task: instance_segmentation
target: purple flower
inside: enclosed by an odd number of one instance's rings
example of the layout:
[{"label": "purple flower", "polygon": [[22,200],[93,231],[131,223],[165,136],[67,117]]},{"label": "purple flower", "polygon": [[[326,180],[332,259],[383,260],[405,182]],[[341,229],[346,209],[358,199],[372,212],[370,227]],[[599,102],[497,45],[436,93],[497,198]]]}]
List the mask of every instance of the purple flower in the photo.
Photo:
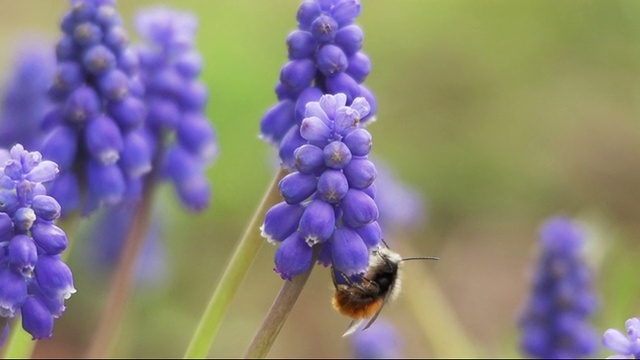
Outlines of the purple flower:
[{"label": "purple flower", "polygon": [[[361,5],[359,0],[306,0],[301,5],[297,14],[298,28],[288,35],[287,44],[290,61],[283,66],[280,75],[280,80],[275,89],[279,102],[266,112],[261,121],[261,138],[279,147],[282,164],[288,168],[294,168],[294,150],[304,142],[300,135],[299,128],[305,115],[305,107],[308,102],[318,101],[323,94],[335,94],[342,93],[346,95],[346,103],[352,105],[356,98],[363,97],[372,109],[359,119],[364,124],[374,119],[376,102],[372,93],[362,84],[371,70],[370,60],[361,50],[364,36],[360,27],[354,23],[356,17],[360,15]],[[321,124],[306,124],[315,127]]]},{"label": "purple flower", "polygon": [[383,318],[379,318],[367,331],[359,331],[353,334],[351,338],[353,353],[355,359],[377,359],[402,358],[402,345],[401,336],[397,330],[390,322]]},{"label": "purple flower", "polygon": [[368,160],[369,146],[363,146],[361,140],[356,140],[349,135],[357,132],[356,137],[363,137],[370,142],[371,135],[362,128],[361,119],[368,114],[369,108],[364,98],[355,98],[352,106],[346,106],[346,94],[323,95],[317,102],[309,102],[306,107],[306,116],[301,124],[300,133],[305,142],[294,151],[296,171],[284,177],[278,186],[285,201],[272,207],[267,213],[261,234],[271,242],[282,242],[276,254],[276,271],[285,279],[290,279],[294,276],[309,269],[311,248],[317,244],[324,245],[319,261],[326,265],[331,264],[338,270],[350,275],[364,272],[368,265],[370,249],[377,247],[382,233],[377,223],[378,209],[370,191],[377,173],[372,162]]},{"label": "purple flower", "polygon": [[42,140],[42,132],[40,128],[43,117],[52,105],[47,95],[47,90],[53,79],[54,59],[48,52],[43,51],[46,47],[41,44],[31,44],[18,52],[15,59],[11,78],[4,84],[0,116],[0,147],[9,148],[19,142],[30,149],[38,149]]},{"label": "purple flower", "polygon": [[[129,45],[129,40],[121,18],[115,8],[115,0],[73,0],[72,8],[62,19],[61,28],[64,34],[57,44],[56,53],[58,67],[49,93],[56,105],[45,118],[43,126],[48,133],[42,148],[43,156],[58,163],[60,167],[61,177],[50,185],[50,193],[61,202],[64,216],[80,207],[85,215],[98,208],[101,204],[112,205],[127,199],[136,201],[136,185],[145,171],[149,171],[151,162],[150,150],[138,147],[131,150],[126,141],[134,133],[140,133],[146,110],[141,98],[144,90],[138,75],[138,57]],[[135,156],[126,151],[136,151],[137,162],[134,167],[124,160]],[[147,164],[141,167],[140,162]]]},{"label": "purple flower", "polygon": [[200,211],[208,206],[211,192],[204,169],[215,160],[218,150],[215,131],[205,113],[205,109],[208,98],[207,90],[203,83],[197,80],[203,65],[200,56],[195,49],[195,36],[198,24],[194,15],[159,7],[145,10],[139,13],[136,20],[138,31],[148,43],[138,48],[140,59],[142,81],[146,89],[145,99],[150,107],[146,119],[147,136],[155,144],[161,144],[153,147],[153,155],[162,166],[162,172],[173,184],[183,204],[190,209]]},{"label": "purple flower", "polygon": [[520,319],[519,325],[522,331],[521,347],[524,352],[533,357],[544,358],[583,358],[594,354],[598,346],[597,337],[589,322],[589,318],[594,312],[597,306],[595,297],[590,287],[592,281],[590,271],[582,259],[580,253],[584,240],[583,230],[568,218],[556,217],[547,221],[541,229],[540,238],[541,252],[533,281],[533,292]]},{"label": "purple flower", "polygon": [[68,240],[64,231],[53,223],[61,216],[61,206],[54,198],[46,194],[46,190],[42,183],[52,181],[58,172],[57,164],[43,159],[40,153],[25,151],[21,144],[17,144],[8,152],[4,149],[0,154],[2,166],[0,170],[0,184],[5,205],[0,211],[0,316],[10,318],[21,312],[23,328],[36,339],[52,337],[53,318],[60,317],[65,308],[63,302],[76,292],[71,271],[67,265],[61,260],[60,255],[67,247]]},{"label": "purple flower", "polygon": [[640,320],[637,318],[630,318],[624,323],[627,330],[627,334],[624,334],[616,329],[609,329],[604,332],[602,341],[604,346],[619,354],[617,355],[609,356],[608,359],[625,358],[633,358],[637,359],[640,358]]}]

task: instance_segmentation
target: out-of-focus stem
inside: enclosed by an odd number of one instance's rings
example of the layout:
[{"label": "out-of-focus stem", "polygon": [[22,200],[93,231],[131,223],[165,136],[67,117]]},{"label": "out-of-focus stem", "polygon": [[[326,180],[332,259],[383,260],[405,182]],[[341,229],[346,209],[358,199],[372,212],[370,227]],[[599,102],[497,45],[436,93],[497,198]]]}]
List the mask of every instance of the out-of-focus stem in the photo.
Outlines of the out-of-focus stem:
[{"label": "out-of-focus stem", "polygon": [[309,270],[296,276],[290,281],[285,281],[279,293],[266,316],[261,326],[253,339],[243,358],[254,358],[261,359],[266,357],[271,347],[275,341],[290,312],[291,312],[309,277],[319,254],[320,246],[315,246],[312,264]]},{"label": "out-of-focus stem", "polygon": [[126,303],[132,288],[137,262],[149,227],[154,188],[155,183],[153,173],[145,184],[141,201],[137,206],[135,214],[118,263],[108,299],[104,307],[97,329],[92,338],[88,353],[86,354],[86,358],[101,358],[108,357],[108,353],[115,341],[118,329],[122,319]]},{"label": "out-of-focus stem", "polygon": [[[448,302],[434,278],[426,269],[426,265],[413,262],[404,266],[403,291],[402,299],[409,307],[419,324],[433,352],[433,356],[437,358],[474,358],[480,355],[476,349],[476,347],[466,333],[455,312]],[[406,256],[413,256],[418,253],[407,245],[407,241],[399,240],[392,245]],[[445,258],[439,261],[446,261]],[[428,265],[433,265],[431,261]]]},{"label": "out-of-focus stem", "polygon": [[278,182],[288,173],[281,168],[274,178],[236,248],[208,304],[184,356],[186,358],[205,358],[230,304],[264,241],[260,236],[259,228],[268,209],[281,200],[281,196],[278,189]]}]

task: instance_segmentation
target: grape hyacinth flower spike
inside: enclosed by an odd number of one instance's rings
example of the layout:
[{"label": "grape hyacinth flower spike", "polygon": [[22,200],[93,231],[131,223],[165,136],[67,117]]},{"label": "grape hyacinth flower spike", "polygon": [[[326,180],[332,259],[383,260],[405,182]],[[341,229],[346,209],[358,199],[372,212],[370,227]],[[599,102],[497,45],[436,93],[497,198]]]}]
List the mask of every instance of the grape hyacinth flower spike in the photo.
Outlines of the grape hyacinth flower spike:
[{"label": "grape hyacinth flower spike", "polygon": [[607,357],[610,359],[621,359],[625,358],[638,359],[640,358],[640,319],[634,317],[629,319],[624,323],[627,330],[627,334],[625,334],[616,329],[611,328],[605,331],[602,341],[603,345],[610,350],[615,352],[618,354]]},{"label": "grape hyacinth flower spike", "polygon": [[56,53],[58,68],[49,92],[56,105],[44,119],[43,127],[48,133],[42,149],[43,156],[58,163],[61,174],[51,185],[50,191],[63,205],[64,215],[81,208],[86,215],[103,204],[114,205],[125,199],[135,200],[140,196],[142,176],[151,169],[150,151],[140,131],[147,110],[141,98],[144,92],[143,86],[138,76],[138,56],[130,45],[128,35],[123,26],[123,21],[115,8],[116,0],[72,0],[72,9],[63,17],[61,25],[63,35],[57,44]]},{"label": "grape hyacinth flower spike", "polygon": [[61,253],[66,249],[68,240],[64,230],[54,224],[55,220],[60,217],[61,208],[57,200],[47,194],[43,183],[53,180],[58,172],[58,166],[53,161],[43,160],[40,152],[28,152],[19,144],[13,147],[10,152],[4,151],[0,156],[4,165],[0,170],[0,277],[0,317],[11,318],[18,314],[22,314],[22,326],[35,339],[50,338],[52,334],[54,318],[60,317],[65,308],[64,303],[75,291],[71,270],[61,259]]},{"label": "grape hyacinth flower spike", "polygon": [[305,107],[308,102],[318,101],[323,94],[346,94],[347,104],[351,104],[358,97],[365,97],[370,107],[369,112],[360,119],[363,124],[373,121],[376,110],[376,101],[374,95],[363,83],[371,70],[371,62],[367,55],[361,51],[364,37],[362,29],[354,22],[361,12],[360,0],[307,0],[302,3],[297,13],[298,29],[288,34],[287,41],[289,61],[281,68],[280,79],[275,90],[279,102],[267,111],[261,120],[261,138],[278,147],[282,165],[291,169],[295,168],[293,151],[307,142],[300,134],[300,127],[305,115]]},{"label": "grape hyacinth flower spike", "polygon": [[402,358],[402,343],[401,335],[392,323],[383,318],[379,318],[375,324],[367,331],[355,333],[351,340],[353,355],[353,359],[377,359]]},{"label": "grape hyacinth flower spike", "polygon": [[43,135],[41,124],[43,116],[50,110],[51,104],[47,91],[52,81],[55,64],[53,56],[44,50],[43,44],[37,43],[29,43],[29,45],[23,48],[16,54],[11,77],[2,87],[3,91],[0,116],[0,147],[9,148],[18,143],[29,149],[36,150],[40,148]]},{"label": "grape hyacinth flower spike", "polygon": [[320,101],[308,103],[300,129],[301,136],[307,143],[294,150],[296,171],[284,177],[279,184],[280,191],[285,201],[275,205],[267,213],[261,230],[263,236],[271,243],[281,243],[275,255],[276,271],[284,279],[290,280],[295,276],[310,269],[312,259],[312,247],[319,243],[324,245],[319,260],[324,266],[332,264],[335,269],[350,276],[364,272],[368,264],[370,250],[379,244],[381,236],[380,228],[377,223],[378,209],[373,199],[373,184],[377,173],[374,165],[368,158],[372,143],[371,134],[361,126],[360,119],[368,115],[370,108],[365,98],[356,98],[351,106],[346,106],[347,98],[345,94],[321,96]]},{"label": "grape hyacinth flower spike", "polygon": [[598,341],[594,330],[589,323],[589,318],[596,309],[596,300],[591,288],[592,274],[580,255],[585,236],[581,228],[568,218],[556,217],[547,221],[542,228],[540,238],[541,253],[533,281],[533,291],[519,323],[522,333],[521,345],[524,352],[531,356],[541,358],[581,358],[593,355],[597,349]]},{"label": "grape hyacinth flower spike", "polygon": [[208,207],[211,196],[210,186],[206,177],[205,168],[214,161],[218,153],[216,133],[205,113],[205,109],[208,99],[208,91],[204,84],[198,80],[203,64],[202,58],[195,48],[195,36],[198,24],[194,15],[173,10],[167,8],[159,7],[141,11],[136,18],[137,30],[148,43],[137,48],[140,57],[142,81],[146,89],[145,100],[149,106],[145,127],[155,161],[162,165],[161,173],[172,182],[183,204],[189,209],[200,211]]}]

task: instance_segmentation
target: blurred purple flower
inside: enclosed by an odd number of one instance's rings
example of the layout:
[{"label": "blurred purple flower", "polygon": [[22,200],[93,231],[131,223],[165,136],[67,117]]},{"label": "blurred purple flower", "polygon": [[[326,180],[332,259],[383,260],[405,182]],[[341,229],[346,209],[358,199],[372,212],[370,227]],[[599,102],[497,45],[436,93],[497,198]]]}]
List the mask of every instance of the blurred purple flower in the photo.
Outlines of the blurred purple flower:
[{"label": "blurred purple flower", "polygon": [[52,337],[53,319],[59,317],[65,309],[64,303],[75,291],[71,270],[61,259],[60,254],[66,249],[68,241],[64,231],[53,223],[60,217],[61,209],[57,201],[46,194],[46,190],[42,183],[52,181],[58,172],[57,164],[43,159],[40,153],[27,151],[18,143],[9,152],[5,150],[0,152],[0,163],[4,164],[0,170],[0,316],[10,318],[21,313],[23,327],[35,339]]},{"label": "blurred purple flower", "polygon": [[121,18],[115,8],[116,0],[73,0],[71,10],[62,18],[61,25],[63,35],[56,47],[58,66],[49,94],[56,104],[44,119],[43,127],[48,133],[42,149],[43,156],[58,163],[62,175],[51,184],[50,192],[62,203],[65,215],[81,207],[86,215],[103,204],[114,205],[125,199],[135,201],[140,195],[142,175],[150,170],[150,152],[139,139],[143,135],[139,133],[147,110],[141,99],[144,90],[138,75],[138,56],[129,45],[129,39]]},{"label": "blurred purple flower", "polygon": [[[123,204],[105,209],[100,213],[85,237],[87,254],[86,258],[88,267],[107,272],[114,268],[119,260],[134,217],[135,207]],[[149,230],[146,235],[140,257],[137,264],[136,275],[136,281],[143,286],[157,283],[163,280],[167,273],[166,250],[162,241],[163,227],[163,217],[158,213],[153,211]]]},{"label": "blurred purple flower", "polygon": [[157,161],[162,164],[163,174],[172,181],[183,204],[193,210],[202,210],[209,205],[211,188],[206,178],[205,168],[214,161],[218,153],[216,133],[205,113],[205,109],[208,98],[208,91],[204,84],[197,80],[203,65],[202,58],[195,49],[195,36],[198,24],[194,15],[160,7],[141,11],[136,18],[137,30],[148,43],[138,48],[140,58],[142,79],[146,89],[145,100],[149,105],[145,126],[148,139],[151,143],[154,158],[163,157]]},{"label": "blurred purple flower", "polygon": [[597,308],[597,301],[591,289],[592,274],[580,255],[585,236],[582,229],[570,219],[562,217],[556,217],[549,220],[543,225],[540,235],[541,252],[533,281],[533,291],[519,322],[522,333],[521,346],[523,351],[531,356],[539,358],[581,358],[593,355],[598,347],[597,335],[588,320]]},{"label": "blurred purple flower", "polygon": [[607,359],[635,358],[636,359],[640,358],[640,320],[637,318],[630,318],[624,323],[628,333],[626,335],[616,329],[607,329],[603,335],[603,345],[610,350],[619,354],[610,356]]},{"label": "blurred purple flower", "polygon": [[290,33],[287,38],[289,61],[281,69],[280,80],[275,89],[279,102],[267,111],[261,120],[261,138],[279,147],[280,158],[284,167],[295,168],[293,151],[306,142],[300,135],[300,127],[305,115],[305,107],[308,102],[318,101],[323,94],[345,94],[349,106],[357,97],[365,97],[370,107],[370,111],[360,119],[363,124],[372,121],[376,112],[376,101],[371,91],[362,84],[371,70],[370,59],[361,51],[364,35],[360,27],[354,23],[356,17],[360,15],[361,5],[359,0],[306,0],[301,5],[297,13],[298,29]]},{"label": "blurred purple flower", "polygon": [[[375,166],[367,159],[371,146],[371,135],[361,127],[360,120],[369,113],[369,106],[365,98],[355,98],[351,106],[346,106],[347,97],[343,94],[321,96],[320,101],[308,103],[299,133],[306,142],[294,151],[296,171],[284,177],[279,184],[280,191],[285,201],[272,207],[267,213],[261,230],[264,237],[271,243],[283,242],[276,252],[276,271],[286,280],[309,269],[311,265],[311,247],[317,244],[325,244],[319,260],[324,265],[332,264],[337,270],[349,275],[361,273],[367,269],[370,248],[377,246],[380,240],[381,233],[377,224],[378,212],[373,193],[373,183],[377,174]],[[370,231],[373,227],[379,231]]]},{"label": "blurred purple flower", "polygon": [[401,336],[397,330],[390,322],[383,318],[379,318],[367,331],[356,331],[351,338],[353,350],[353,358],[358,359],[377,359],[402,358],[402,348],[403,346]]},{"label": "blurred purple flower", "polygon": [[12,75],[2,87],[3,91],[0,116],[0,147],[9,148],[18,143],[30,149],[39,149],[43,134],[41,127],[43,117],[50,108],[51,103],[47,94],[47,90],[53,79],[55,65],[53,56],[46,51],[47,47],[42,44],[31,43],[18,51],[13,62]]},{"label": "blurred purple flower", "polygon": [[427,213],[426,204],[420,192],[416,189],[408,185],[401,182],[389,164],[380,161],[376,158],[376,168],[379,172],[375,183],[377,192],[375,200],[378,206],[380,215],[378,221],[382,227],[386,228],[405,229],[415,227],[425,220]]}]

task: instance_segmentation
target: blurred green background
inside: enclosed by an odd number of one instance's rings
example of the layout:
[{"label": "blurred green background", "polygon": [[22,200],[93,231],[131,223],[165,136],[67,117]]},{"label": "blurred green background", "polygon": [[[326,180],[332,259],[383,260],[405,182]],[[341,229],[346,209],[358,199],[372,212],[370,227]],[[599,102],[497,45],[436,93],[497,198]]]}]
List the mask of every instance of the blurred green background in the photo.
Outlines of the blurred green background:
[{"label": "blurred green background", "polygon": [[[529,290],[528,276],[536,254],[537,232],[544,219],[560,213],[580,219],[591,232],[587,255],[595,271],[601,307],[595,321],[599,334],[609,327],[622,328],[625,319],[640,313],[638,271],[640,225],[640,16],[639,1],[427,1],[420,0],[364,1],[359,23],[365,31],[364,51],[372,58],[373,70],[366,83],[378,97],[378,121],[368,128],[374,136],[373,155],[390,163],[403,181],[422,191],[429,210],[421,225],[405,234],[416,253],[405,256],[441,256],[439,263],[409,264],[430,270],[465,328],[485,356],[517,356],[518,333],[514,321]],[[156,201],[167,216],[164,236],[167,252],[166,276],[155,286],[137,285],[130,302],[114,356],[181,357],[219,276],[277,167],[274,149],[258,139],[260,116],[277,101],[273,90],[286,57],[285,36],[296,27],[298,0],[258,1],[217,0],[213,1],[119,1],[119,7],[133,35],[132,18],[139,9],[159,3],[194,12],[201,22],[197,41],[206,63],[203,78],[211,92],[208,113],[218,132],[221,155],[208,172],[213,186],[212,208],[203,214],[184,212],[169,186],[161,187]],[[331,282],[327,269],[317,267],[270,354],[274,357],[350,357],[349,342],[340,337],[349,321],[330,308]],[[272,270],[274,247],[264,245],[229,312],[209,355],[216,357],[241,357],[283,282]],[[67,303],[65,315],[55,323],[54,337],[38,344],[37,357],[82,357],[106,297],[107,277],[94,274],[75,251],[70,257],[78,291]],[[38,35],[53,45],[60,36],[57,23],[69,6],[66,1],[21,0],[0,2],[0,73],[7,77],[13,53],[25,35]],[[406,357],[430,357],[432,352],[402,298],[382,312],[395,323],[405,338]],[[424,316],[438,309],[424,308]]]}]

